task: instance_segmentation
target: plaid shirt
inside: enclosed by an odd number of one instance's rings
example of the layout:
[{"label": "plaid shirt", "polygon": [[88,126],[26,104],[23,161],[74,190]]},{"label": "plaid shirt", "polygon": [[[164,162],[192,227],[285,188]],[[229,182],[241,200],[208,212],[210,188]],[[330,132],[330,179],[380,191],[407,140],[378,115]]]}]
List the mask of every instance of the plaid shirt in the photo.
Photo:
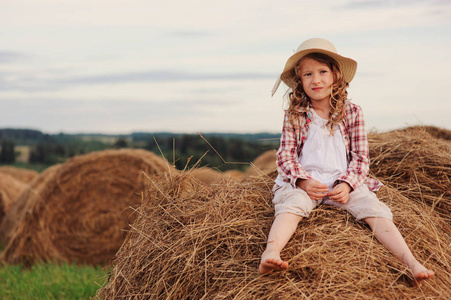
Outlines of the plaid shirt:
[{"label": "plaid shirt", "polygon": [[[364,126],[363,112],[360,106],[347,101],[345,105],[346,114],[344,120],[339,125],[347,151],[348,165],[347,173],[339,176],[334,184],[335,185],[343,181],[348,183],[354,190],[364,183],[366,183],[371,191],[377,191],[382,185],[382,183],[374,179],[367,177],[369,170],[369,151],[367,138]],[[299,162],[299,160],[311,121],[311,119],[305,112],[298,121],[298,126],[293,126],[289,121],[289,117],[288,112],[285,112],[284,122],[282,132],[279,149],[277,153],[277,164],[278,172],[284,181],[296,186],[296,179],[310,179],[313,177],[303,169]]]}]

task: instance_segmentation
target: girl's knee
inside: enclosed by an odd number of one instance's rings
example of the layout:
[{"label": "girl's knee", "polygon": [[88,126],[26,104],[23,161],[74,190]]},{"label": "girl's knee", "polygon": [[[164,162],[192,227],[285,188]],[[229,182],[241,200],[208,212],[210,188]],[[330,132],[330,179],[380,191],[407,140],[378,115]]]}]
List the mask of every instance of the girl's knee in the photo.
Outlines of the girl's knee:
[{"label": "girl's knee", "polygon": [[385,227],[386,225],[390,225],[390,227],[393,223],[391,219],[386,217],[368,217],[363,219],[373,230],[377,227],[381,226]]}]

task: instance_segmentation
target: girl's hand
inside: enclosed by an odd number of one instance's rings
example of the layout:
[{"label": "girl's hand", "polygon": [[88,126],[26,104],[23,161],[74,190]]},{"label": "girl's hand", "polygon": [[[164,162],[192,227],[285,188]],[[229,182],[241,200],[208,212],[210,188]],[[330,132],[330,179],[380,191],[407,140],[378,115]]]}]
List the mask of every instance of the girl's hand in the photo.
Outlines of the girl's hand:
[{"label": "girl's hand", "polygon": [[298,179],[296,183],[296,185],[305,191],[312,200],[320,200],[324,197],[328,195],[329,190],[327,185],[325,185],[318,181],[314,179]]},{"label": "girl's hand", "polygon": [[328,195],[330,199],[338,202],[344,204],[349,200],[349,193],[351,190],[351,188],[349,184],[345,182],[342,182],[334,187]]}]

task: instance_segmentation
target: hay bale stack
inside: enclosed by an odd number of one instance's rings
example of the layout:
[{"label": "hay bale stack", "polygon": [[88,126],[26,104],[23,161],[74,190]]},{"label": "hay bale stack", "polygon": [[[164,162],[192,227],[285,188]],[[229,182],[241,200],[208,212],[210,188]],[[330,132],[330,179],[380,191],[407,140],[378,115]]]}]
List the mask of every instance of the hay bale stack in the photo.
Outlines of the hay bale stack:
[{"label": "hay bale stack", "polygon": [[276,158],[277,150],[269,150],[260,155],[254,160],[246,171],[243,179],[249,179],[253,177],[263,175],[263,174],[267,175],[272,174],[270,175],[275,175],[277,172]]},{"label": "hay bale stack", "polygon": [[1,167],[0,168],[0,173],[6,174],[9,175],[18,180],[25,183],[29,183],[40,174],[37,171],[28,169],[12,167],[10,166],[3,166]]},{"label": "hay bale stack", "polygon": [[422,285],[421,290],[410,287],[407,282],[408,272],[380,243],[375,240],[367,227],[358,223],[347,213],[328,207],[321,206],[312,213],[311,217],[302,221],[294,236],[282,253],[282,257],[289,260],[290,268],[286,271],[264,276],[258,274],[257,269],[273,218],[272,196],[270,191],[273,181],[264,176],[251,182],[230,182],[207,189],[185,173],[166,181],[154,182],[158,189],[148,190],[137,218],[118,253],[109,282],[99,292],[97,296],[103,299],[277,299],[408,299],[420,298],[441,299],[451,294],[451,276],[450,224],[444,221],[434,213],[407,199],[392,189],[384,188],[380,195],[383,201],[387,201],[396,215],[395,220],[415,255],[438,274],[435,279]]},{"label": "hay bale stack", "polygon": [[34,203],[27,204],[30,209],[4,251],[1,259],[9,263],[17,263],[21,262],[28,265],[40,260],[62,261],[98,265],[108,264],[124,240],[125,232],[129,221],[133,221],[132,211],[131,207],[138,207],[141,202],[141,193],[144,189],[144,176],[143,171],[152,176],[165,176],[164,172],[176,173],[175,169],[160,157],[150,152],[142,150],[123,149],[102,151],[75,157],[63,164],[47,182]]},{"label": "hay bale stack", "polygon": [[451,143],[447,140],[435,138],[429,133],[430,129],[419,127],[413,127],[379,134],[370,134],[369,137],[371,164],[370,167],[371,172],[385,183],[393,186],[403,193],[403,195],[414,200],[426,203],[444,216],[449,217],[451,210]]},{"label": "hay bale stack", "polygon": [[32,209],[32,204],[39,201],[42,201],[40,193],[41,194],[43,188],[60,166],[60,164],[56,164],[44,170],[35,178],[29,184],[22,192],[15,202],[11,206],[8,212],[0,223],[0,241],[6,246],[16,231],[17,231],[18,227],[25,215],[30,214],[30,210]]},{"label": "hay bale stack", "polygon": [[10,208],[24,190],[26,189],[27,185],[23,182],[20,181],[9,175],[4,173],[0,173],[0,225],[3,219],[10,209]]}]

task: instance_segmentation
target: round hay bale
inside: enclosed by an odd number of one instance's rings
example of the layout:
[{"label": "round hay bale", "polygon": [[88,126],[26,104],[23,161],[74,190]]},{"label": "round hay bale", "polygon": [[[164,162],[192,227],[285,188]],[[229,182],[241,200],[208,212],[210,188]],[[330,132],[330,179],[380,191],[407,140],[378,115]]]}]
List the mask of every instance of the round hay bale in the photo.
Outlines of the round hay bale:
[{"label": "round hay bale", "polygon": [[388,250],[374,239],[370,230],[345,212],[326,206],[320,206],[310,216],[302,221],[281,255],[289,260],[290,268],[286,271],[263,276],[256,271],[265,246],[267,235],[274,217],[271,189],[273,181],[264,176],[253,182],[227,182],[207,189],[187,174],[181,174],[170,180],[156,182],[157,189],[148,189],[133,226],[117,255],[108,283],[98,291],[97,297],[104,299],[138,299],[142,298],[163,299],[305,299],[414,299],[419,298],[444,299],[451,294],[451,272],[450,225],[433,212],[404,197],[394,190],[385,187],[380,196],[393,210],[396,215],[395,220],[417,258],[437,273],[437,277],[421,285],[421,291],[410,286],[407,279],[410,275],[404,266],[396,260]]},{"label": "round hay bale", "polygon": [[379,134],[375,133],[369,135],[370,154],[371,160],[370,169],[373,175],[385,183],[395,187],[405,196],[413,200],[426,203],[445,217],[449,218],[451,210],[451,143],[445,140],[434,138],[424,127],[413,127]]},{"label": "round hay bale", "polygon": [[189,170],[189,173],[201,183],[207,185],[213,184],[221,182],[224,178],[224,174],[222,172],[206,167],[203,167],[199,168],[194,168]]},{"label": "round hay bale", "polygon": [[0,173],[0,225],[3,219],[10,209],[10,208],[24,190],[26,189],[27,185],[24,183],[5,173]]},{"label": "round hay bale", "polygon": [[0,167],[0,173],[6,174],[11,176],[20,181],[25,183],[29,183],[40,174],[37,171],[28,169],[12,167],[10,166],[4,166]]},{"label": "round hay bale", "polygon": [[[420,130],[424,130],[430,134],[432,136],[438,139],[442,139],[444,140],[451,141],[451,130],[446,129],[433,126],[416,126],[410,128],[419,128]],[[411,130],[409,127],[407,130]]]},{"label": "round hay bale", "polygon": [[263,174],[267,175],[270,174],[277,174],[276,155],[277,151],[273,150],[269,150],[258,156],[251,164],[244,174],[243,179],[248,179],[252,177],[259,176]]},{"label": "round hay bale", "polygon": [[197,179],[201,183],[205,185],[218,184],[222,183],[228,180],[241,180],[243,176],[243,172],[236,170],[229,170],[224,172],[218,171],[214,169],[206,167],[202,167],[200,168],[191,168],[188,172],[192,177]]},{"label": "round hay bale", "polygon": [[244,174],[244,173],[238,170],[226,170],[228,171],[224,171],[224,175],[231,179],[240,181],[243,178]]},{"label": "round hay bale", "polygon": [[22,222],[23,215],[29,214],[33,203],[37,202],[42,200],[40,195],[43,188],[60,166],[60,164],[56,164],[44,170],[35,178],[29,184],[11,206],[8,212],[0,223],[0,241],[5,245],[7,245],[13,234],[17,231],[18,227]]},{"label": "round hay bale", "polygon": [[151,176],[165,176],[165,172],[172,174],[177,171],[162,158],[150,152],[144,150],[122,149],[96,152],[72,158],[62,165],[58,169],[42,188],[39,195],[34,203],[30,203],[29,213],[23,218],[19,227],[8,244],[2,256],[3,260],[9,263],[21,263],[29,265],[39,260],[73,262],[97,265],[104,265],[109,263],[123,242],[129,222],[134,220],[133,208],[139,207],[142,200],[141,193],[145,188],[143,171]]}]

